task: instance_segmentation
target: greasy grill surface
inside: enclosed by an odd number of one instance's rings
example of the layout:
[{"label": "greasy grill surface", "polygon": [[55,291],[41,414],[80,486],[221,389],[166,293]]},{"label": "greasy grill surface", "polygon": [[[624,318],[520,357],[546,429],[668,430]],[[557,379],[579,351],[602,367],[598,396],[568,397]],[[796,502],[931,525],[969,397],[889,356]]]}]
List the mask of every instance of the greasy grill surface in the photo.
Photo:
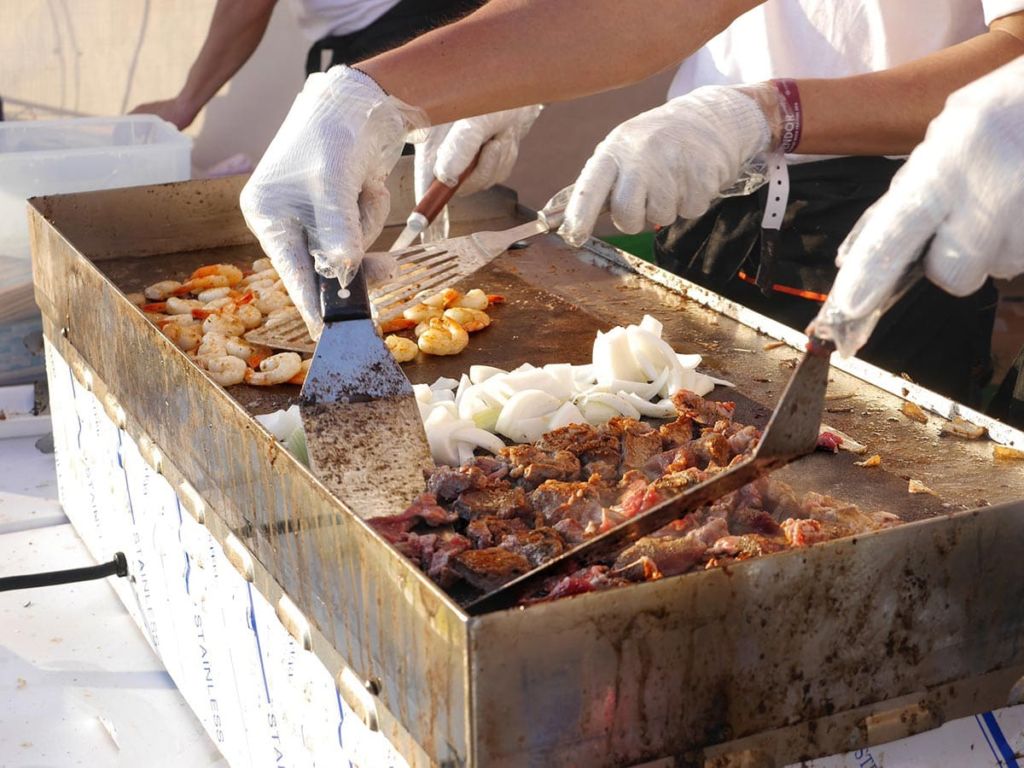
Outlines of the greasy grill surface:
[{"label": "greasy grill surface", "polygon": [[[770,415],[773,400],[793,372],[786,363],[799,354],[790,348],[763,351],[763,338],[728,337],[721,325],[734,324],[689,301],[654,286],[638,286],[636,279],[562,255],[557,267],[545,262],[551,251],[564,249],[556,238],[548,237],[525,249],[510,252],[459,285],[465,289],[475,287],[506,296],[507,302],[491,309],[492,323],[487,329],[470,335],[470,345],[459,355],[448,357],[420,356],[416,362],[402,366],[413,383],[430,383],[442,376],[457,378],[473,364],[495,365],[511,369],[525,362],[540,365],[556,362],[588,363],[595,333],[621,323],[638,322],[644,313],[652,313],[666,324],[665,335],[679,352],[697,352],[705,355],[704,368],[737,384],[736,389],[717,388],[710,398],[737,401],[736,420],[763,427]],[[892,409],[865,420],[866,407],[858,396],[830,401],[824,419],[868,445],[868,453],[883,452],[882,469],[863,469],[852,464],[862,458],[848,453],[812,455],[779,474],[797,490],[831,493],[871,511],[887,510],[909,521],[942,513],[950,508],[933,495],[909,495],[897,451],[918,450],[918,441],[909,437],[921,430]],[[240,247],[143,259],[117,258],[97,263],[115,285],[125,292],[139,291],[155,280],[179,278],[202,264],[220,261],[248,267],[261,253],[253,247]],[[252,414],[266,413],[298,402],[299,387],[291,386],[263,388],[238,385],[228,390]],[[749,375],[750,363],[764,362],[773,375]],[[954,503],[973,506],[969,487]],[[587,310],[567,299],[589,300]],[[751,391],[761,394],[761,403],[745,395]],[[933,458],[930,447],[918,459]],[[975,499],[986,495],[979,486]],[[954,439],[942,438],[945,447]],[[896,474],[886,467],[896,465]]]}]

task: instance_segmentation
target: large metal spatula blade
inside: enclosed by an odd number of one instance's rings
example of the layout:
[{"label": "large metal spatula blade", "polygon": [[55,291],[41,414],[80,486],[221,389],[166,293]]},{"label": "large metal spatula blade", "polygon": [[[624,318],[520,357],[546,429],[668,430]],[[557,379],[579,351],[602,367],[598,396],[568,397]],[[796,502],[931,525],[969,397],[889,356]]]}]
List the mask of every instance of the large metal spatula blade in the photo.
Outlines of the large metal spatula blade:
[{"label": "large metal spatula blade", "polygon": [[660,503],[623,524],[583,543],[469,604],[465,609],[474,615],[512,607],[521,599],[537,593],[549,579],[568,574],[574,570],[607,561],[639,539],[741,487],[763,475],[815,450],[827,387],[832,345],[812,338],[804,355],[782,396],[752,457],[679,494]]},{"label": "large metal spatula blade", "polygon": [[425,489],[424,471],[432,466],[430,451],[411,385],[378,334],[371,318],[364,276],[360,269],[343,299],[338,281],[320,277],[320,293],[324,324],[300,398],[300,412],[306,436],[310,467],[320,480],[356,513],[364,518],[398,513]]}]

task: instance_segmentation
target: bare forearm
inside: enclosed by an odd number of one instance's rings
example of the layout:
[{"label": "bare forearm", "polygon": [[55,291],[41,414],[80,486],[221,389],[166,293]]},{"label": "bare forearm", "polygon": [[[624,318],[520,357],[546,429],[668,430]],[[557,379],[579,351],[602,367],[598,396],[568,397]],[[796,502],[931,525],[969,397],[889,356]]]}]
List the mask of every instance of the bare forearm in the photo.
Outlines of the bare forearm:
[{"label": "bare forearm", "polygon": [[810,79],[798,81],[804,112],[803,134],[798,151],[807,154],[889,155],[907,154],[922,140],[929,123],[941,110],[950,93],[1024,53],[1024,14],[1016,14],[995,22],[988,33],[913,62],[881,72],[840,79]]},{"label": "bare forearm", "polygon": [[736,17],[764,0],[548,0],[493,0],[478,11],[457,22],[424,35],[407,44],[358,65],[391,94],[426,111],[434,123],[536,103],[564,100],[631,84],[679,62],[728,25]]},{"label": "bare forearm", "polygon": [[276,0],[218,0],[207,37],[178,97],[193,113],[197,113],[241,67],[249,58],[258,46],[268,26]]}]

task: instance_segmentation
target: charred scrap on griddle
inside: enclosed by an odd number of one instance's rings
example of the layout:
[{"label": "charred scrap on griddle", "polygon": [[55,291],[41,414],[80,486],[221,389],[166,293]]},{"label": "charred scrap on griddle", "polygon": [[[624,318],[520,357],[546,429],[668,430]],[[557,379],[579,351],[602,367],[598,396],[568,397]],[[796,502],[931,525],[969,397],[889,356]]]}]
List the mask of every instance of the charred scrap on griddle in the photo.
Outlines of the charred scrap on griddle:
[{"label": "charred scrap on griddle", "polygon": [[[403,514],[370,519],[368,523],[442,587],[477,593],[494,589],[572,548],[749,456],[761,436],[755,427],[732,422],[734,403],[708,400],[683,390],[673,397],[679,416],[658,428],[632,418],[616,417],[600,427],[576,423],[546,433],[534,445],[509,445],[496,456],[477,456],[459,467],[439,466],[430,474],[425,492]],[[606,565],[592,566],[550,581],[531,601],[552,599],[714,567],[896,524],[899,518],[885,513],[867,514],[850,504],[813,492],[798,499],[789,486],[770,477],[761,478],[634,543]]]}]

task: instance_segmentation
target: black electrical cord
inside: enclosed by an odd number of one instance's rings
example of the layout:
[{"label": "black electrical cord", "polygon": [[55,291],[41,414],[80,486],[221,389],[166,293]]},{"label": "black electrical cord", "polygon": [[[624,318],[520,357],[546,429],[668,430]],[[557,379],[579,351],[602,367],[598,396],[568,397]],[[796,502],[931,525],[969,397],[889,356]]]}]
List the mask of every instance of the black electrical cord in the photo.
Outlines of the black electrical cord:
[{"label": "black electrical cord", "polygon": [[88,567],[6,577],[0,578],[0,592],[57,585],[103,578],[114,575],[121,577],[127,576],[128,570],[126,556],[121,552],[117,552],[110,562]]}]

